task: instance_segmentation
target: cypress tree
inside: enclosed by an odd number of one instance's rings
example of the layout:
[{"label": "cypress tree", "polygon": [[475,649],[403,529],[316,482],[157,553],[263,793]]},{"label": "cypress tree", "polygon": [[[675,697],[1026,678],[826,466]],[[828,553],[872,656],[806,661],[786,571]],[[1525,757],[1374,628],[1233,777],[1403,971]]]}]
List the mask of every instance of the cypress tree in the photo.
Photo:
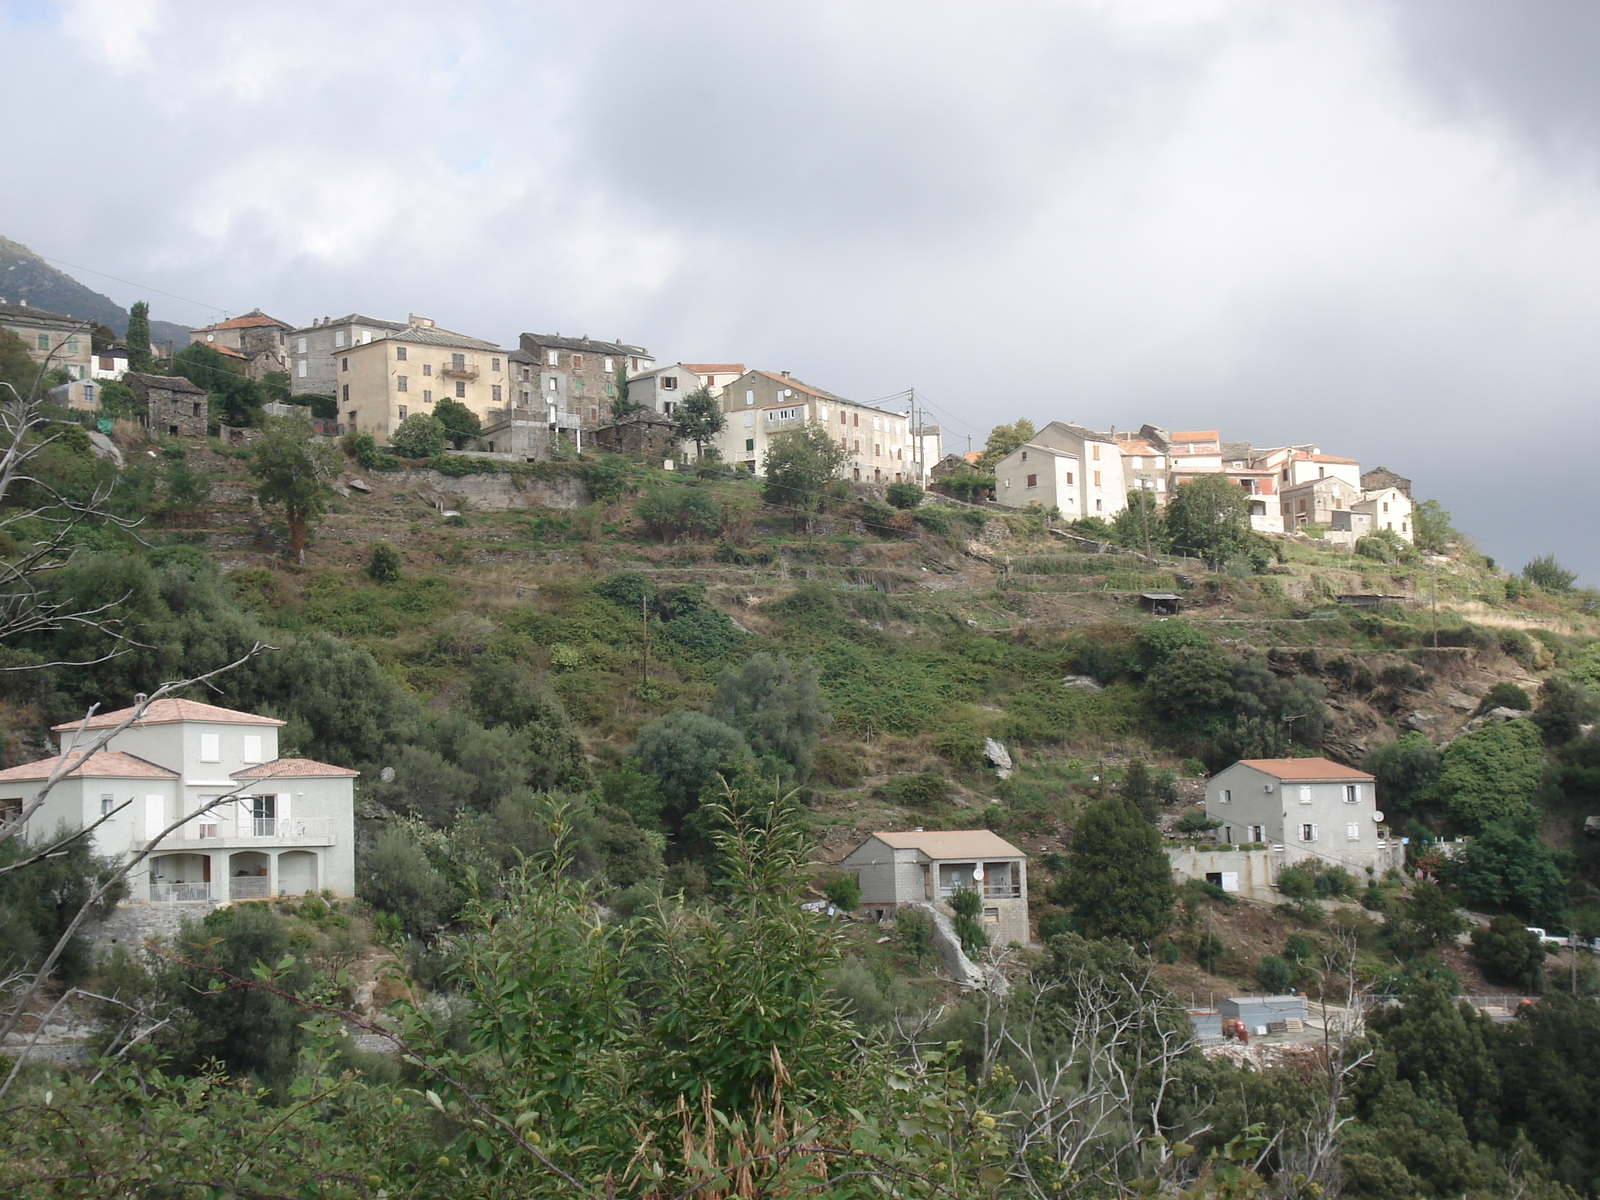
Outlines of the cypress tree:
[{"label": "cypress tree", "polygon": [[149,371],[152,361],[152,357],[147,301],[137,301],[130,307],[126,341],[129,355],[129,369],[136,372]]},{"label": "cypress tree", "polygon": [[1070,911],[1075,927],[1086,936],[1122,938],[1131,942],[1146,942],[1164,932],[1172,920],[1174,893],[1169,863],[1158,832],[1133,806],[1114,796],[1089,805],[1083,812],[1066,859],[1065,871],[1052,887],[1050,898]]}]

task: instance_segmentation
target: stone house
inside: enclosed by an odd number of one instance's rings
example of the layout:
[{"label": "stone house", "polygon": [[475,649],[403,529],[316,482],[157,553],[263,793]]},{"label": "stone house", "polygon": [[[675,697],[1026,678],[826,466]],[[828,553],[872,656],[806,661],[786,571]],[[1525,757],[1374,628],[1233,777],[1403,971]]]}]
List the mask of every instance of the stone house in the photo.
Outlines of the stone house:
[{"label": "stone house", "polygon": [[1167,501],[1167,460],[1165,443],[1157,440],[1161,432],[1150,427],[1146,427],[1150,432],[1137,434],[1112,432],[1122,459],[1124,477],[1131,491],[1143,486],[1161,506]]},{"label": "stone house", "polygon": [[1322,758],[1242,760],[1217,773],[1206,783],[1206,816],[1223,823],[1216,836],[1224,844],[1265,843],[1289,865],[1309,861],[1342,866],[1353,872],[1387,870],[1400,843],[1389,837],[1376,803],[1374,776]]},{"label": "stone house", "polygon": [[591,434],[591,443],[598,448],[613,452],[637,453],[664,459],[673,455],[678,444],[674,423],[667,415],[650,409],[644,409],[623,420],[602,426]]},{"label": "stone house", "polygon": [[29,355],[36,363],[64,369],[71,380],[90,378],[93,367],[91,331],[94,323],[32,307],[26,303],[7,303],[0,300],[0,327],[9,330],[21,340]]},{"label": "stone house", "polygon": [[821,427],[839,442],[846,455],[840,476],[853,481],[885,484],[915,478],[909,420],[905,415],[854,402],[799,381],[787,373],[749,370],[722,389],[721,398],[726,425],[715,444],[725,462],[741,465],[759,476],[771,438],[812,425]]},{"label": "stone house", "polygon": [[574,338],[523,332],[519,339],[519,350],[530,356],[539,365],[547,401],[554,395],[563,396],[561,409],[575,414],[584,432],[611,421],[610,402],[618,395],[617,374],[620,367],[628,377],[651,370],[655,362],[645,348],[624,343],[595,340],[586,336]]},{"label": "stone house", "polygon": [[1360,484],[1364,492],[1380,491],[1386,488],[1397,488],[1410,500],[1412,493],[1412,481],[1384,467],[1380,466],[1361,474]]},{"label": "stone house", "polygon": [[[104,731],[120,725],[134,710],[119,710],[56,726],[60,755],[0,771],[0,810],[20,811],[33,801],[54,769],[67,768],[26,826],[25,836],[36,845],[59,827],[84,828],[114,813],[90,835],[96,855],[127,856],[155,847],[138,875],[131,878],[130,903],[205,902],[264,898],[324,890],[345,898],[354,895],[353,770],[311,760],[278,757],[279,720],[188,700],[164,699],[151,703],[142,718],[117,734],[101,750],[88,752]],[[197,814],[157,844],[160,832],[187,814]],[[221,796],[233,797],[202,811]]]},{"label": "stone house", "polygon": [[917,831],[906,832],[876,832],[842,859],[839,870],[855,879],[861,891],[860,910],[878,920],[892,918],[899,907],[915,903],[929,904],[952,916],[948,901],[958,889],[976,889],[982,897],[981,921],[993,944],[1003,946],[1014,941],[1025,946],[1029,941],[1026,854],[989,830]]},{"label": "stone house", "polygon": [[[1076,458],[1076,468],[1059,467],[1059,489],[1054,504],[1068,520],[1095,516],[1110,520],[1125,507],[1129,485],[1124,477],[1122,449],[1112,435],[1095,432],[1073,423],[1052,421],[1034,434],[1027,447],[1019,447],[995,466],[997,502],[1016,508],[1030,507],[1028,475],[1040,475],[1036,486],[1044,486],[1044,473],[1033,470],[1035,450],[1055,452],[1055,456]],[[1049,508],[1052,504],[1039,497],[1038,507]]]},{"label": "stone house", "polygon": [[191,344],[205,344],[239,358],[247,377],[259,381],[270,372],[289,372],[289,340],[294,328],[288,323],[266,315],[258,308],[244,315],[191,331]]},{"label": "stone house", "polygon": [[1347,544],[1371,531],[1370,515],[1363,513],[1357,514],[1353,511],[1365,498],[1358,487],[1337,476],[1325,476],[1280,489],[1278,496],[1284,531],[1291,532],[1305,525],[1314,523],[1323,526],[1330,540]]},{"label": "stone house", "polygon": [[207,393],[204,389],[181,376],[167,376],[128,372],[123,378],[139,402],[146,407],[146,426],[152,434],[191,438],[207,437],[209,420]]},{"label": "stone house", "polygon": [[312,325],[289,331],[286,339],[291,392],[335,397],[338,385],[336,355],[349,348],[369,343],[375,338],[402,331],[414,326],[433,327],[434,321],[413,314],[404,322],[380,319],[353,312],[339,318],[324,317],[314,321]]}]

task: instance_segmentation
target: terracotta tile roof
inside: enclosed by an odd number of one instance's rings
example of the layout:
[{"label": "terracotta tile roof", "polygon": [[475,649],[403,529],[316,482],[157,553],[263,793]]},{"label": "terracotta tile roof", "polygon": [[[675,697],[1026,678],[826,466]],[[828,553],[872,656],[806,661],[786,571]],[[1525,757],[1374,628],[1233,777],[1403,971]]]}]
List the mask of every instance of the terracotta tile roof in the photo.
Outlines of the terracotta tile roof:
[{"label": "terracotta tile roof", "polygon": [[191,332],[197,334],[210,331],[268,326],[278,326],[287,330],[292,328],[288,323],[268,316],[258,309],[239,317],[192,330]]},{"label": "terracotta tile roof", "polygon": [[[178,773],[139,757],[122,752],[98,751],[88,755],[77,767],[66,772],[63,777],[104,778],[178,778]],[[46,779],[63,758],[73,760],[81,755],[67,754],[16,766],[0,772],[0,782],[38,781]]]},{"label": "terracotta tile roof", "polygon": [[755,374],[761,375],[775,382],[781,386],[791,388],[823,400],[841,400],[842,398],[804,384],[790,377],[786,377],[779,373],[757,370]]},{"label": "terracotta tile roof", "polygon": [[875,832],[872,836],[894,849],[910,848],[918,850],[934,859],[1025,858],[1025,853],[987,829],[975,830],[892,832]]},{"label": "terracotta tile roof", "polygon": [[1116,441],[1122,453],[1137,456],[1157,456],[1166,453],[1144,437],[1117,435]]},{"label": "terracotta tile roof", "polygon": [[980,461],[982,457],[982,452],[978,451],[967,451],[961,456],[964,460],[970,463],[976,463]]},{"label": "terracotta tile roof", "polygon": [[[184,699],[167,698],[152,702],[139,722],[140,726],[188,721],[267,726],[283,726],[283,721]],[[86,727],[90,729],[101,729],[118,725],[135,711],[133,706],[99,714],[89,720]],[[80,727],[81,721],[70,721],[52,727],[54,732],[75,730]]]},{"label": "terracotta tile roof", "polygon": [[1239,760],[1243,764],[1282,780],[1299,781],[1357,780],[1372,781],[1374,776],[1323,758]]},{"label": "terracotta tile roof", "polygon": [[243,361],[246,357],[244,354],[228,346],[207,342],[206,345],[213,350],[225,356],[235,358]]},{"label": "terracotta tile roof", "polygon": [[1220,430],[1199,430],[1197,431],[1173,431],[1169,437],[1172,443],[1183,442],[1220,442]]},{"label": "terracotta tile roof", "polygon": [[1358,460],[1327,455],[1319,454],[1306,456],[1312,461],[1316,462],[1350,464],[1351,465],[1358,465]]},{"label": "terracotta tile roof", "polygon": [[746,370],[745,363],[680,363],[683,368],[697,374],[725,374],[730,373],[738,375],[744,374]]},{"label": "terracotta tile roof", "polygon": [[303,758],[280,758],[271,762],[247,768],[233,773],[232,778],[243,780],[277,778],[338,778],[359,776],[361,772]]}]

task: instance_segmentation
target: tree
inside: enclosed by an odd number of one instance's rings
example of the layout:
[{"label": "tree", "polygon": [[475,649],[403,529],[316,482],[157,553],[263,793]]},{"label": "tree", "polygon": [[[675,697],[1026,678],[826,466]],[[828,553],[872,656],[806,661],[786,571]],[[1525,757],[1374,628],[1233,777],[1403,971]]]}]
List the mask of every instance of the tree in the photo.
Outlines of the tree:
[{"label": "tree", "polygon": [[978,917],[983,905],[982,898],[974,888],[964,886],[955,890],[947,902],[953,914],[952,928],[960,942],[963,953],[974,959],[980,950],[990,943]]},{"label": "tree", "polygon": [[1250,544],[1249,495],[1221,473],[1206,473],[1176,487],[1169,500],[1166,511],[1167,531],[1174,549],[1197,555],[1215,563],[1245,552]]},{"label": "tree", "polygon": [[[612,420],[619,422],[625,420],[646,407],[643,403],[630,400],[626,363],[626,359],[620,359],[617,364],[614,379],[610,385],[611,396],[610,409]],[[696,390],[709,390],[704,388]]]},{"label": "tree", "polygon": [[1263,955],[1257,962],[1255,970],[1257,981],[1265,991],[1271,994],[1281,994],[1293,984],[1294,971],[1290,964],[1282,958],[1272,955]]},{"label": "tree", "polygon": [[1502,681],[1494,684],[1488,689],[1475,710],[1473,715],[1480,715],[1499,707],[1509,708],[1515,711],[1526,712],[1533,708],[1532,700],[1524,689],[1513,683]]},{"label": "tree", "polygon": [[454,398],[446,397],[436,402],[432,415],[440,424],[451,445],[456,449],[462,449],[470,441],[480,435],[482,426],[479,416],[464,404]]},{"label": "tree", "polygon": [[1065,869],[1051,889],[1049,899],[1069,909],[1075,926],[1084,936],[1121,938],[1145,943],[1162,933],[1171,923],[1174,895],[1170,865],[1157,830],[1132,807],[1119,798],[1106,798],[1084,808],[1065,861]]},{"label": "tree", "polygon": [[1532,560],[1522,568],[1522,577],[1546,591],[1562,593],[1570,591],[1577,577],[1576,573],[1563,568],[1557,561],[1553,554],[1546,554]]},{"label": "tree", "polygon": [[528,759],[525,783],[540,790],[588,788],[594,783],[582,741],[561,701],[532,680],[525,669],[505,658],[494,655],[475,664],[469,688],[469,698],[483,725],[490,728],[502,727],[512,731]]},{"label": "tree", "polygon": [[1167,550],[1169,543],[1165,508],[1158,506],[1155,493],[1145,488],[1134,488],[1127,493],[1127,506],[1115,516],[1111,523],[1112,534],[1117,543],[1131,549],[1144,551],[1147,544],[1152,552]]},{"label": "tree", "polygon": [[711,716],[742,732],[753,752],[772,755],[792,767],[801,782],[810,776],[815,746],[832,719],[827,700],[819,687],[817,666],[808,661],[795,668],[786,658],[757,652],[738,667],[723,670],[709,710]]},{"label": "tree", "polygon": [[452,916],[454,897],[449,883],[431,863],[418,840],[418,833],[406,822],[390,824],[379,833],[372,850],[362,859],[360,895],[375,909],[397,918],[402,929],[413,938],[432,932]]},{"label": "tree", "polygon": [[135,372],[148,372],[152,364],[148,303],[141,300],[130,306],[126,340],[129,357],[129,370]]},{"label": "tree", "polygon": [[1461,535],[1453,528],[1451,515],[1435,500],[1426,500],[1415,506],[1412,517],[1413,540],[1416,547],[1421,550],[1441,554],[1445,552],[1452,543],[1459,541]]},{"label": "tree", "polygon": [[1530,721],[1521,719],[1486,726],[1452,741],[1441,754],[1438,789],[1452,816],[1469,829],[1478,829],[1501,817],[1531,812],[1530,799],[1543,777],[1542,739],[1539,728]]},{"label": "tree", "polygon": [[427,459],[439,454],[448,442],[446,429],[436,416],[420,412],[409,415],[395,428],[390,438],[391,447],[396,454],[410,459]]},{"label": "tree", "polygon": [[1595,720],[1598,704],[1583,685],[1554,676],[1545,681],[1540,689],[1537,705],[1530,719],[1539,727],[1547,746],[1558,747],[1566,744],[1578,737],[1582,726]]},{"label": "tree", "polygon": [[1420,733],[1408,732],[1396,739],[1374,748],[1363,760],[1363,769],[1375,777],[1378,805],[1385,810],[1407,811],[1420,799],[1429,795],[1439,776],[1440,752]]},{"label": "tree", "polygon": [[308,418],[298,414],[268,419],[264,433],[253,443],[248,469],[260,482],[257,495],[263,506],[282,507],[289,536],[291,553],[297,562],[303,562],[310,523],[323,514],[333,493],[330,481],[339,471],[342,463],[338,452],[328,445],[314,439],[314,431]]},{"label": "tree", "polygon": [[985,473],[992,474],[998,462],[1034,436],[1036,431],[1032,422],[1024,417],[1010,424],[999,424],[992,428],[987,440],[985,450],[979,461],[979,467]]},{"label": "tree", "polygon": [[1404,899],[1397,901],[1390,914],[1387,927],[1391,935],[1390,944],[1403,958],[1410,958],[1444,942],[1451,942],[1467,928],[1467,922],[1458,910],[1453,896],[1443,888],[1429,881],[1422,881],[1414,885]]},{"label": "tree", "polygon": [[809,530],[813,513],[822,510],[828,484],[835,478],[847,459],[847,452],[823,427],[812,425],[804,429],[779,434],[770,440],[763,465],[765,476],[762,496],[769,504],[784,506],[795,510],[795,523]]},{"label": "tree", "polygon": [[1142,759],[1134,759],[1129,764],[1122,782],[1121,793],[1123,799],[1138,810],[1146,819],[1154,823],[1162,805],[1175,803],[1178,797],[1175,779],[1170,771],[1152,772]]},{"label": "tree", "polygon": [[1471,952],[1489,982],[1507,986],[1516,986],[1536,990],[1542,988],[1545,951],[1540,938],[1525,927],[1521,920],[1511,915],[1501,915],[1492,919],[1487,928],[1475,928],[1471,936]]},{"label": "tree", "polygon": [[886,490],[886,497],[890,505],[900,510],[911,510],[917,508],[921,503],[925,494],[923,489],[916,482],[906,481],[891,483]]},{"label": "tree", "polygon": [[719,402],[704,385],[693,391],[679,404],[675,414],[674,429],[675,435],[679,440],[692,441],[695,445],[697,459],[703,457],[705,444],[714,440],[726,427],[726,417]]},{"label": "tree", "polygon": [[241,369],[212,346],[203,342],[192,344],[177,353],[171,362],[175,373],[206,389],[215,406],[216,414],[223,424],[245,427],[257,426],[261,418],[261,407],[265,400],[265,391],[261,385],[245,376]]},{"label": "tree", "polygon": [[853,912],[860,906],[860,889],[855,877],[841,872],[833,875],[824,882],[822,890],[828,901],[840,910],[847,913]]},{"label": "tree", "polygon": [[1446,882],[1460,891],[1479,908],[1512,907],[1524,916],[1544,922],[1557,921],[1566,905],[1568,889],[1564,873],[1553,850],[1538,837],[1538,818],[1530,811],[1527,815],[1504,817],[1490,822],[1464,846],[1460,854],[1448,860],[1441,874]]},{"label": "tree", "polygon": [[714,782],[719,773],[730,771],[739,759],[750,756],[747,742],[739,731],[705,713],[682,709],[652,721],[642,729],[630,755],[641,771],[655,777],[660,787],[662,818],[675,833],[699,805],[701,793]]},{"label": "tree", "polygon": [[376,582],[392,582],[400,579],[402,562],[399,552],[388,541],[379,541],[373,545],[366,572],[369,578]]}]

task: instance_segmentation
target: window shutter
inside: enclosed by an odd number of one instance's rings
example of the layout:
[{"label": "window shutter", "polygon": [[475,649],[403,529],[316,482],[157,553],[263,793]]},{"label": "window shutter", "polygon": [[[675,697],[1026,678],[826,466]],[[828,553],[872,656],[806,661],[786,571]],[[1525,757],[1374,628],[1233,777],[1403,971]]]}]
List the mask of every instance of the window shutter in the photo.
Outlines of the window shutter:
[{"label": "window shutter", "polygon": [[220,735],[213,733],[202,733],[200,739],[200,761],[205,762],[221,762],[220,741]]}]

